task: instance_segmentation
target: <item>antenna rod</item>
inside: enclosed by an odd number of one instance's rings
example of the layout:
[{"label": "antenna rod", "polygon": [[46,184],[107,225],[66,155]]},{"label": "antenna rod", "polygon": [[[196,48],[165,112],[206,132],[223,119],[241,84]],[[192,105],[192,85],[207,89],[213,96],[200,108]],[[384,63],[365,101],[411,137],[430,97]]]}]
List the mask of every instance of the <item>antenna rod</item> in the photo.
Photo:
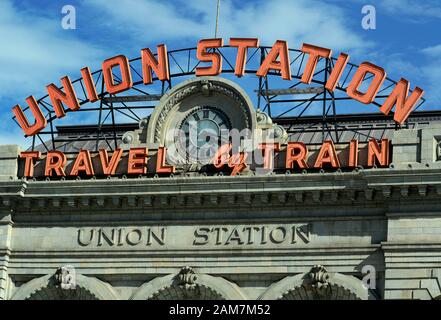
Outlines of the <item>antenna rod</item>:
[{"label": "antenna rod", "polygon": [[216,18],[215,33],[214,38],[218,37],[217,36],[218,30],[218,23],[220,8],[220,0],[217,0],[217,11]]}]

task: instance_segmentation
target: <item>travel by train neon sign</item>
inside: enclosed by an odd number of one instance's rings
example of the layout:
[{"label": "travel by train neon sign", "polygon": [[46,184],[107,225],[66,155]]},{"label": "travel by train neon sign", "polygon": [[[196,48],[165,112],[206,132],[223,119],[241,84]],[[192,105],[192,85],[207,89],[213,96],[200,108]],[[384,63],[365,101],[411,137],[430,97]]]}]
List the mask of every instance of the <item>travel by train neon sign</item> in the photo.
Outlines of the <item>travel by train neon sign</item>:
[{"label": "travel by train neon sign", "polygon": [[[72,157],[69,165],[66,153],[57,150],[47,152],[44,158],[40,151],[24,151],[20,153],[20,159],[23,160],[22,176],[30,178],[37,177],[71,177],[114,176],[123,175],[134,176],[154,174],[159,175],[170,175],[176,172],[176,166],[166,164],[166,156],[167,148],[159,147],[156,152],[150,153],[150,149],[143,147],[133,147],[126,151],[120,148],[114,150],[110,156],[104,148],[94,155],[88,150],[81,150]],[[354,168],[359,167],[359,141],[354,139],[345,147],[348,156],[338,155],[336,148],[331,140],[324,141],[317,151],[317,155],[313,159],[308,156],[308,146],[301,142],[289,142],[283,146],[278,143],[259,143],[257,150],[261,157],[261,168],[265,172],[276,170],[280,171],[313,169],[318,170],[323,168],[338,169],[343,167]],[[211,172],[227,171],[232,177],[241,174],[257,160],[249,161],[250,153],[240,152],[231,154],[232,144],[226,144],[219,147],[215,155],[207,164],[211,165]],[[390,165],[390,143],[389,139],[382,139],[379,144],[375,139],[370,139],[366,146],[364,164],[367,167],[379,166],[386,167]],[[280,158],[279,164],[275,164],[275,157]],[[39,168],[39,173],[35,174],[35,167]]]},{"label": "travel by train neon sign", "polygon": [[[347,95],[351,98],[364,104],[369,104],[373,102],[386,78],[386,70],[370,62],[364,62],[359,65],[346,90]],[[394,120],[401,125],[408,117],[425,91],[417,87],[409,94],[410,84],[408,80],[402,78],[391,91],[381,106],[379,111],[386,115],[394,108]],[[106,91],[110,94],[115,94],[131,89],[133,84],[129,61],[123,54],[104,60],[102,67],[102,72]],[[142,75],[144,84],[149,86],[153,81],[153,72],[160,81],[168,81],[170,77],[167,49],[165,44],[157,45],[157,58],[149,48],[141,50]],[[255,74],[259,77],[266,77],[270,71],[279,72],[282,79],[291,80],[290,60],[287,41],[277,40],[271,48]],[[80,104],[70,78],[66,76],[61,79],[62,89],[52,83],[47,86],[47,92],[52,104],[56,118],[66,117],[66,111],[76,111],[80,109]],[[216,76],[222,73],[222,54],[210,49],[222,48],[225,44],[222,38],[199,40],[197,47],[197,59],[202,62],[211,63],[211,65],[196,67],[195,76]],[[30,96],[25,99],[35,120],[31,124],[19,104],[12,109],[18,123],[26,136],[34,136],[47,126],[47,121],[34,96]],[[314,76],[314,71],[320,58],[331,58],[333,50],[304,43],[300,50],[309,56],[301,77],[301,83],[310,84]],[[259,47],[259,40],[255,38],[230,38],[228,45],[237,49],[234,73],[237,77],[243,76],[247,59],[247,49]],[[349,55],[345,53],[340,53],[325,85],[326,90],[333,92],[349,61]],[[89,67],[81,68],[81,73],[88,101],[93,102],[98,101],[99,97]],[[116,67],[120,70],[121,78],[120,82],[115,81],[113,71]],[[369,76],[371,81],[366,89],[362,89],[362,82]]]}]

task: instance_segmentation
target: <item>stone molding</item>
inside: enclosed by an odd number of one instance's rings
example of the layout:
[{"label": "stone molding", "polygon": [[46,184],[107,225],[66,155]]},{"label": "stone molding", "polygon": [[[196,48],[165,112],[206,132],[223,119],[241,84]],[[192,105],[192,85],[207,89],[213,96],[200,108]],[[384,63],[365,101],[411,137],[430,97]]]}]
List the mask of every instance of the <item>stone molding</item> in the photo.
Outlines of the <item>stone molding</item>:
[{"label": "stone molding", "polygon": [[[197,273],[197,278],[192,281],[194,286],[203,286],[214,292],[219,296],[227,300],[245,300],[246,296],[236,284],[232,283],[221,277],[217,277],[206,274],[201,274]],[[178,274],[171,274],[164,276],[155,278],[150,281],[145,283],[132,294],[130,300],[147,300],[152,298],[161,291],[173,286],[177,285],[176,280]]]},{"label": "stone molding", "polygon": [[259,298],[261,300],[272,300],[283,299],[283,297],[293,291],[299,290],[306,287],[317,286],[317,283],[321,283],[322,287],[325,283],[324,289],[333,287],[334,288],[339,288],[341,292],[345,292],[345,297],[349,299],[355,299],[368,300],[368,290],[365,288],[360,280],[354,277],[338,273],[328,273],[326,269],[322,266],[314,266],[309,272],[286,277],[283,279],[271,285]]},{"label": "stone molding", "polygon": [[430,272],[430,277],[427,279],[421,279],[419,282],[419,288],[414,290],[412,295],[414,299],[422,299],[426,300],[433,299],[441,299],[441,269],[431,269]]},{"label": "stone molding", "polygon": [[[100,300],[118,300],[119,297],[112,287],[108,284],[96,278],[90,277],[85,276],[80,274],[76,274],[75,280],[77,288],[81,288],[89,292],[95,297]],[[25,300],[31,297],[35,293],[45,288],[52,287],[56,286],[56,282],[54,278],[54,274],[50,274],[33,279],[19,287],[15,293],[10,300]]]},{"label": "stone molding", "polygon": [[[183,207],[230,205],[238,204],[245,205],[285,205],[289,203],[306,204],[307,198],[315,202],[338,203],[344,200],[362,202],[374,200],[383,201],[390,198],[414,199],[419,198],[435,198],[441,196],[441,173],[437,170],[412,170],[408,171],[396,170],[374,169],[348,173],[317,173],[293,175],[245,176],[232,177],[226,176],[214,176],[124,179],[53,181],[11,181],[0,183],[0,207],[13,208],[58,208],[63,207],[80,209],[86,207],[143,207],[160,206],[167,207],[171,205]],[[205,193],[207,189],[211,190],[210,194]]]}]

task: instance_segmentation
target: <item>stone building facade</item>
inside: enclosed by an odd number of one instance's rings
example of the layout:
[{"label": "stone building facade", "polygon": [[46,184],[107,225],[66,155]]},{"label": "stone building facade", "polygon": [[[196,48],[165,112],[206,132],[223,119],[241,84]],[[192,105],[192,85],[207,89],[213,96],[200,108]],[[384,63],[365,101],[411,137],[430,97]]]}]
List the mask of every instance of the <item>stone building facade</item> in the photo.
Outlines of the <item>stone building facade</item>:
[{"label": "stone building facade", "polygon": [[[348,170],[329,170],[237,175],[181,173],[165,177],[151,176],[128,177],[121,175],[106,178],[70,179],[21,179],[22,164],[19,159],[20,149],[14,145],[0,145],[0,299],[319,299],[435,299],[441,296],[441,113],[421,112],[409,118],[410,129],[392,130],[392,121],[383,119],[370,121],[371,130],[386,131],[392,147],[391,162],[387,168],[359,168]],[[122,135],[120,142],[122,147],[147,145],[149,150],[166,143],[161,127],[172,126],[176,118],[196,106],[217,104],[232,121],[232,126],[257,130],[276,126],[272,121],[254,110],[246,94],[230,82],[211,78],[184,83],[162,98],[160,106],[139,127]],[[303,137],[288,137],[281,129],[280,139],[307,139]],[[366,125],[349,118],[348,127]]]}]

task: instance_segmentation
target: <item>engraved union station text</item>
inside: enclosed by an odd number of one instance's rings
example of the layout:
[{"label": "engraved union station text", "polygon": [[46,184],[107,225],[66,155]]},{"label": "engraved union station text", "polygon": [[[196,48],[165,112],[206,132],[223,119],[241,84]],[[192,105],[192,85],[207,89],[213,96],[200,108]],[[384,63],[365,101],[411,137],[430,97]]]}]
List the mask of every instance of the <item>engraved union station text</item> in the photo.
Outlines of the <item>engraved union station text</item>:
[{"label": "engraved union station text", "polygon": [[139,246],[160,247],[171,247],[192,246],[199,247],[208,246],[212,247],[251,246],[266,246],[281,245],[286,246],[300,244],[308,244],[310,240],[311,224],[288,224],[286,225],[248,225],[184,226],[123,227],[108,227],[82,228],[78,229],[77,240],[78,244],[82,246],[99,247],[118,247],[122,246],[129,247]]}]

